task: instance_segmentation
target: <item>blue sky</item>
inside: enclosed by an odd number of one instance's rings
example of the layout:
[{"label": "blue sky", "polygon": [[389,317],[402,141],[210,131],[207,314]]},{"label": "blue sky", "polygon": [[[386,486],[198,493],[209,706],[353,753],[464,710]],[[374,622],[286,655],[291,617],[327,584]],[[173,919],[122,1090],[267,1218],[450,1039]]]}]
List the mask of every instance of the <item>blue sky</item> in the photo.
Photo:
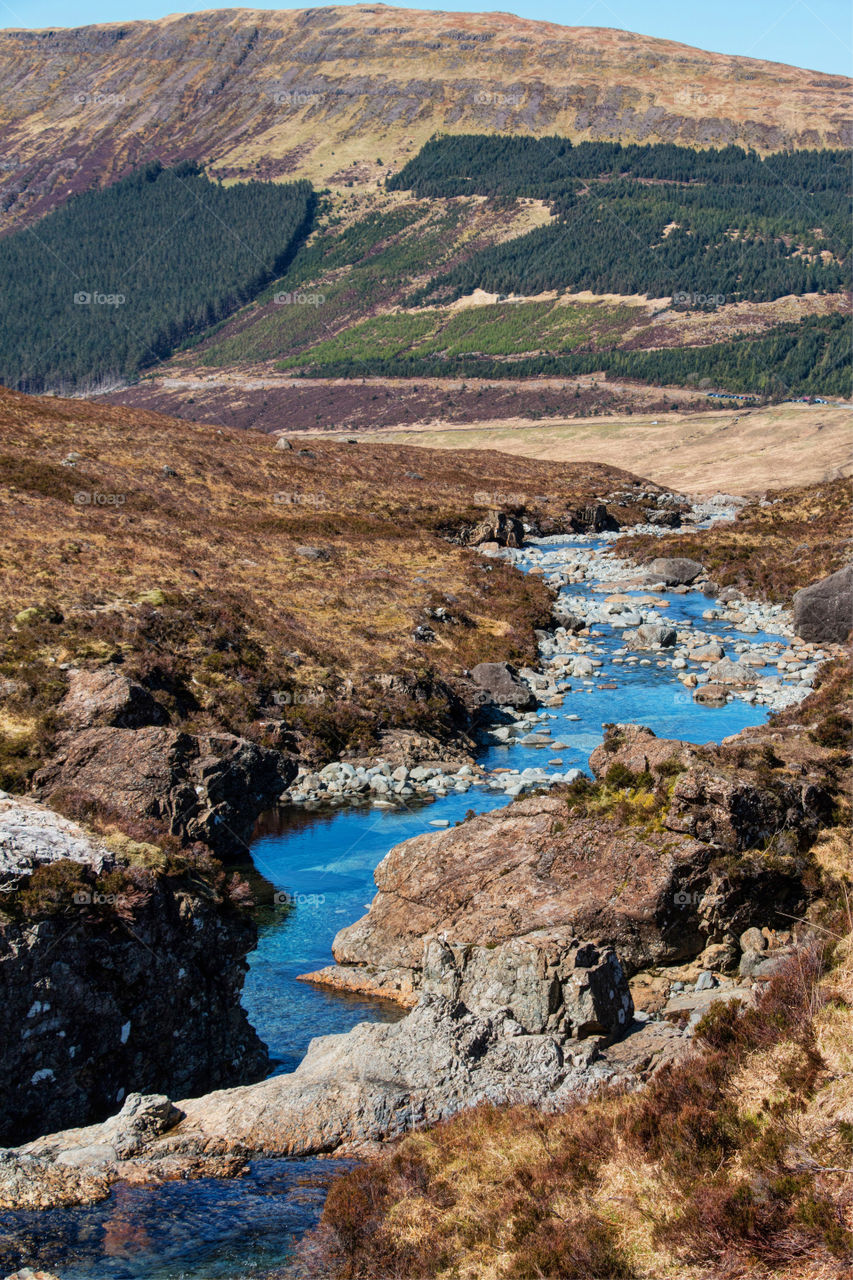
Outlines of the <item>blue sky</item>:
[{"label": "blue sky", "polygon": [[[614,27],[679,41],[703,49],[785,62],[826,72],[851,74],[851,14],[849,0],[720,0],[698,3],[694,0],[657,0],[656,4],[636,0],[518,0],[502,9],[524,17],[571,25]],[[76,26],[101,22],[119,22],[222,7],[212,0],[82,0],[70,6],[66,0],[0,0],[0,24],[5,27]],[[417,4],[397,6],[452,11],[492,12],[497,5],[468,0],[450,1],[441,5]],[[305,4],[248,4],[244,6],[275,9],[311,7]]]}]

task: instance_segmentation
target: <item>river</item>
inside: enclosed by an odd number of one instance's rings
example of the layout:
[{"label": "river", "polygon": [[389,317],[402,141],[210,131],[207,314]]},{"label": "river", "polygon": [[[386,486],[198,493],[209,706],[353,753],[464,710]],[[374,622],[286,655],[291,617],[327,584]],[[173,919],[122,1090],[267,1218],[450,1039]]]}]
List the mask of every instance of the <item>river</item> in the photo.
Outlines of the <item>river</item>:
[{"label": "river", "polygon": [[[330,1159],[252,1161],[249,1175],[234,1181],[208,1179],[149,1187],[116,1186],[107,1200],[91,1207],[0,1215],[0,1273],[25,1264],[43,1267],[64,1280],[211,1280],[258,1277],[290,1256],[293,1241],[318,1221],[329,1177],[340,1170],[343,1162]],[[293,807],[265,817],[251,851],[258,871],[295,901],[293,907],[259,912],[259,946],[251,957],[243,1000],[252,1022],[269,1047],[276,1071],[294,1070],[313,1036],[346,1031],[359,1021],[400,1018],[402,1011],[386,1002],[343,995],[297,981],[297,976],[330,963],[333,935],[365,913],[374,892],[373,871],[386,852],[399,841],[432,829],[431,823],[459,821],[470,810],[481,812],[510,802],[504,794],[473,786],[465,793],[392,809],[353,807],[307,811]],[[596,657],[601,663],[590,680],[574,680],[562,706],[545,711],[555,747],[485,744],[478,759],[485,769],[547,767],[551,758],[563,761],[550,772],[586,767],[591,750],[601,742],[604,722],[640,722],[659,735],[700,743],[714,741],[766,720],[767,708],[734,700],[719,708],[699,705],[658,653],[637,655],[649,665],[619,663],[624,651],[622,630],[597,622]],[[663,594],[665,621],[677,627],[689,622],[718,637],[729,652],[738,639],[756,645],[785,638],[771,632],[740,633],[734,624],[701,618],[712,601],[698,592]],[[596,584],[592,581],[565,587],[566,596],[589,596]],[[589,540],[566,539],[555,546],[591,548]]]}]

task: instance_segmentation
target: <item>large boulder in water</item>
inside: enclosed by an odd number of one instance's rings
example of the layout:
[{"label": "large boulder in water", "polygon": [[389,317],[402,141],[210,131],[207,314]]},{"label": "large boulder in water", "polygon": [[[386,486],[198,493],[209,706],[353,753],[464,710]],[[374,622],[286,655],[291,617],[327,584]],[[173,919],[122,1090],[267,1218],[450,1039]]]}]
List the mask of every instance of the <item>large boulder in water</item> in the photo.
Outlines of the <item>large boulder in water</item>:
[{"label": "large boulder in water", "polygon": [[835,573],[797,592],[793,599],[795,632],[804,640],[817,643],[844,642],[853,626],[853,565],[848,565]]},{"label": "large boulder in water", "polygon": [[655,581],[661,581],[670,586],[691,584],[703,571],[703,567],[700,563],[686,557],[659,557],[652,561],[648,567],[649,579]]}]

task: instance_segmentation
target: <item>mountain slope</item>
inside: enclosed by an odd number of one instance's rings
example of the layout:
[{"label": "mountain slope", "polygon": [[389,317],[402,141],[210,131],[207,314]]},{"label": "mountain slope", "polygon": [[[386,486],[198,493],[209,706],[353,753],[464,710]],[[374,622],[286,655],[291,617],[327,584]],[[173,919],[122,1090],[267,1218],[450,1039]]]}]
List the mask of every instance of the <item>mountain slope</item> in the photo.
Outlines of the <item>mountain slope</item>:
[{"label": "mountain slope", "polygon": [[112,181],[149,160],[207,160],[222,177],[292,175],[337,185],[371,183],[410,156],[436,131],[562,134],[577,139],[663,140],[698,146],[738,143],[759,148],[842,146],[850,134],[844,119],[850,80],[758,60],[703,52],[683,45],[610,29],[562,27],[501,14],[450,14],[386,8],[380,5],[278,12],[246,9],[175,15],[156,21],[91,26],[72,30],[7,31],[0,34],[0,195],[4,228],[34,220],[75,192]]}]

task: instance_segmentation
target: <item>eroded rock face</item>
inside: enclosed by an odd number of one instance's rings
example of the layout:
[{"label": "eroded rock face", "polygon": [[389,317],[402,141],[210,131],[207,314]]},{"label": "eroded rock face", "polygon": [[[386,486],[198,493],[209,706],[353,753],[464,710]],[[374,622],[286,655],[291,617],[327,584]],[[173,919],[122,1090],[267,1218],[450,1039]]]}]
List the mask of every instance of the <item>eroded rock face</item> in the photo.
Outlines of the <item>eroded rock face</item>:
[{"label": "eroded rock face", "polygon": [[584,508],[579,508],[570,514],[569,525],[572,531],[580,533],[611,531],[618,531],[621,527],[619,522],[608,510],[607,506],[602,503],[598,503]]},{"label": "eroded rock face", "polygon": [[81,792],[132,818],[152,818],[163,822],[171,833],[189,842],[199,840],[221,857],[244,857],[256,817],[274,804],[296,773],[296,764],[282,754],[229,734],[192,735],[168,728],[148,727],[136,730],[112,727],[92,728],[68,739],[59,755],[37,774],[34,783],[37,794],[47,801],[59,789]]},{"label": "eroded rock face", "polygon": [[340,932],[332,944],[341,986],[412,1000],[424,984],[421,938],[451,939],[454,946],[493,951],[557,931],[564,944],[576,937],[616,951],[628,975],[656,965],[684,963],[714,944],[734,947],[745,927],[780,922],[802,913],[806,902],[801,855],[828,816],[828,796],[807,776],[777,775],[763,782],[755,771],[742,770],[689,743],[660,739],[642,726],[609,726],[607,739],[590,757],[594,773],[604,779],[614,766],[651,777],[659,788],[655,821],[626,823],[618,812],[596,811],[587,816],[568,796],[531,797],[447,831],[415,837],[393,848],[376,870],[377,893],[366,916]]},{"label": "eroded rock face", "polygon": [[420,990],[446,996],[485,1016],[508,1010],[526,1034],[554,1033],[562,1037],[582,1038],[593,1034],[615,1037],[625,1032],[634,1012],[628,984],[615,952],[586,944],[544,931],[509,941],[495,948],[456,946],[439,938],[425,940]]},{"label": "eroded rock face", "polygon": [[332,948],[338,964],[362,966],[367,990],[377,981],[386,989],[417,990],[421,982],[422,937],[447,933],[457,944],[491,948],[542,930],[561,930],[564,938],[589,938],[603,947],[614,947],[628,973],[657,962],[676,961],[701,951],[704,941],[695,912],[684,912],[673,901],[677,892],[697,893],[710,882],[710,849],[689,837],[658,834],[649,837],[611,821],[568,817],[565,802],[555,797],[536,797],[516,802],[507,809],[480,816],[452,830],[416,837],[393,848],[376,870],[377,894],[367,915],[336,935]]},{"label": "eroded rock face", "polygon": [[[48,1135],[12,1152],[0,1152],[0,1207],[39,1206],[58,1189],[64,1203],[82,1203],[102,1197],[108,1184],[123,1176],[136,1181],[203,1174],[216,1162],[255,1155],[294,1156],[324,1152],[359,1153],[421,1125],[433,1125],[462,1108],[484,1102],[526,1101],[553,1110],[601,1085],[627,1079],[635,1054],[619,1054],[611,1064],[605,1040],[591,1035],[579,1042],[554,1032],[530,1033],[504,1007],[487,1014],[440,994],[424,991],[415,1009],[398,1024],[361,1023],[347,1034],[315,1038],[296,1072],[170,1104],[168,1098],[133,1097],[118,1115],[102,1124]],[[625,988],[616,959],[576,946],[576,967]],[[579,986],[579,999],[601,1000]],[[622,1007],[623,1021],[629,1019],[630,996]]]},{"label": "eroded rock face", "polygon": [[524,525],[519,517],[503,512],[493,511],[471,531],[466,540],[469,545],[480,545],[493,542],[502,547],[520,548],[524,541]]},{"label": "eroded rock face", "polygon": [[221,897],[200,863],[192,877],[135,872],[78,826],[30,802],[9,798],[0,802],[0,879],[4,891],[0,908],[0,1066],[0,1142],[20,1141],[32,1134],[111,1114],[131,1090],[154,1087],[181,1096],[232,1082],[256,1079],[267,1069],[267,1054],[239,1003],[248,954],[257,941],[254,922]]},{"label": "eroded rock face", "polygon": [[804,640],[818,643],[845,642],[853,626],[853,565],[848,565],[832,575],[797,592],[793,599],[795,632]]}]

